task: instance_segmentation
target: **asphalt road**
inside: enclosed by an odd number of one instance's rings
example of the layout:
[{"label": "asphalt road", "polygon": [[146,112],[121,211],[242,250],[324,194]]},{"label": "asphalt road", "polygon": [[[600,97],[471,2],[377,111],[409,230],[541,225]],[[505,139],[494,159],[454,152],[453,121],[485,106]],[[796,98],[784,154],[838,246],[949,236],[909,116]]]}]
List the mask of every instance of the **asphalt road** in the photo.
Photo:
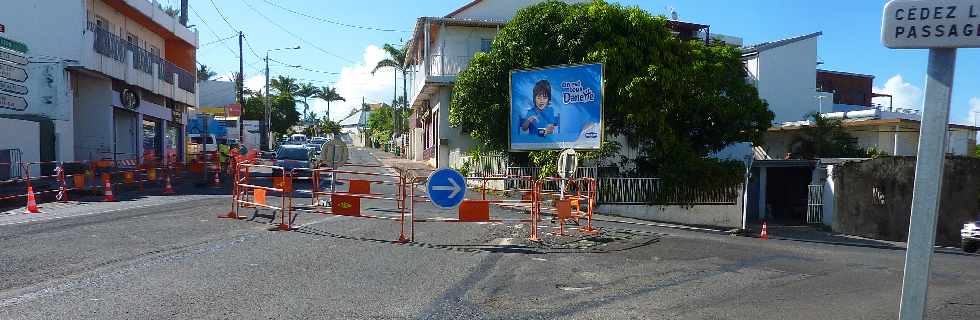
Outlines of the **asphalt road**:
[{"label": "asphalt road", "polygon": [[[896,319],[904,251],[746,238],[635,225],[599,223],[606,233],[596,237],[549,238],[543,245],[524,242],[528,227],[509,224],[417,224],[415,243],[396,244],[400,225],[391,221],[300,213],[295,232],[268,231],[272,221],[261,217],[251,221],[214,218],[229,210],[229,198],[213,197],[177,197],[170,201],[146,204],[147,199],[132,199],[132,208],[39,221],[0,225],[0,319],[555,319]],[[928,311],[930,319],[976,319],[980,312],[980,256],[942,253],[935,256]],[[377,162],[366,152],[356,149],[353,161]],[[419,207],[420,216],[449,216],[453,214]],[[393,204],[370,202],[365,208],[390,208]],[[514,212],[494,211],[493,216],[521,217]],[[397,215],[398,210],[382,210],[378,214]]]}]

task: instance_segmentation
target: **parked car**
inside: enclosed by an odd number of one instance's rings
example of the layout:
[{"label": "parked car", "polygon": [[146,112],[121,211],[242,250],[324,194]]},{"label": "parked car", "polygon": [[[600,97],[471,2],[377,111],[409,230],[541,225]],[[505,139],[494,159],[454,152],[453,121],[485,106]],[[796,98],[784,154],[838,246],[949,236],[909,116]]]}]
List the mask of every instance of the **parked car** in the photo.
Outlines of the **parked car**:
[{"label": "parked car", "polygon": [[980,244],[980,218],[979,220],[969,223],[965,224],[961,230],[962,250],[969,253],[976,253]]}]

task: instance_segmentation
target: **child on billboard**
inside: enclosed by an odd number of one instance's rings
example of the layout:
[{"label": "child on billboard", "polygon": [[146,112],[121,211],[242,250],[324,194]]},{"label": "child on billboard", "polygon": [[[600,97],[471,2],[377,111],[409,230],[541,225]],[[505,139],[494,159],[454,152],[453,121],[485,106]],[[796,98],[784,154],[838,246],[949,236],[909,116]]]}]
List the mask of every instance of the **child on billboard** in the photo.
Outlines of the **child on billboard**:
[{"label": "child on billboard", "polygon": [[522,132],[543,137],[554,134],[558,132],[559,115],[551,105],[551,84],[546,80],[540,80],[535,85],[533,89],[533,98],[534,104],[523,112],[520,119],[520,128]]}]

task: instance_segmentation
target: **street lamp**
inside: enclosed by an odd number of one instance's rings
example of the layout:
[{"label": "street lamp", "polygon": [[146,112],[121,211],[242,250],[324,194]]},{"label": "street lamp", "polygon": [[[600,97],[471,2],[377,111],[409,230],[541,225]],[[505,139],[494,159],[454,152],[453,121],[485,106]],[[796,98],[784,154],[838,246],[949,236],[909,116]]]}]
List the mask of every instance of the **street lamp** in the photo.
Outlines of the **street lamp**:
[{"label": "street lamp", "polygon": [[298,50],[302,47],[298,46],[273,49],[266,50],[265,63],[266,66],[265,71],[265,88],[264,119],[263,123],[264,127],[263,137],[265,137],[265,142],[263,145],[263,150],[270,151],[270,147],[272,139],[271,132],[271,106],[269,98],[270,92],[269,54],[271,51],[290,50]]}]

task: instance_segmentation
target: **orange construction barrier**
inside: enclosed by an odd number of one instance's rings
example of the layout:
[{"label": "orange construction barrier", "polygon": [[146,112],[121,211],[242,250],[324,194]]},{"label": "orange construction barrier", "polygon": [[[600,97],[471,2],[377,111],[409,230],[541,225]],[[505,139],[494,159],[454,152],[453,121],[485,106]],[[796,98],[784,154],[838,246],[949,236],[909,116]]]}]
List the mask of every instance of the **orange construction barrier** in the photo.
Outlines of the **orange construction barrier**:
[{"label": "orange construction barrier", "polygon": [[[286,188],[291,186],[291,177],[287,176],[287,172],[283,167],[253,164],[249,163],[242,163],[237,165],[235,181],[235,185],[233,189],[233,208],[229,216],[238,217],[238,211],[247,205],[253,206],[257,209],[262,208],[269,209],[280,212],[280,221],[275,230],[287,231],[293,229],[291,224],[293,219],[293,206],[292,193]],[[282,172],[282,176],[278,177],[277,184],[274,180],[273,187],[263,186],[251,183],[249,180],[252,168],[256,168],[271,169],[275,172]],[[279,206],[270,205],[266,200],[266,193],[271,191],[280,193],[281,202]],[[244,195],[252,193],[252,200]]]}]

